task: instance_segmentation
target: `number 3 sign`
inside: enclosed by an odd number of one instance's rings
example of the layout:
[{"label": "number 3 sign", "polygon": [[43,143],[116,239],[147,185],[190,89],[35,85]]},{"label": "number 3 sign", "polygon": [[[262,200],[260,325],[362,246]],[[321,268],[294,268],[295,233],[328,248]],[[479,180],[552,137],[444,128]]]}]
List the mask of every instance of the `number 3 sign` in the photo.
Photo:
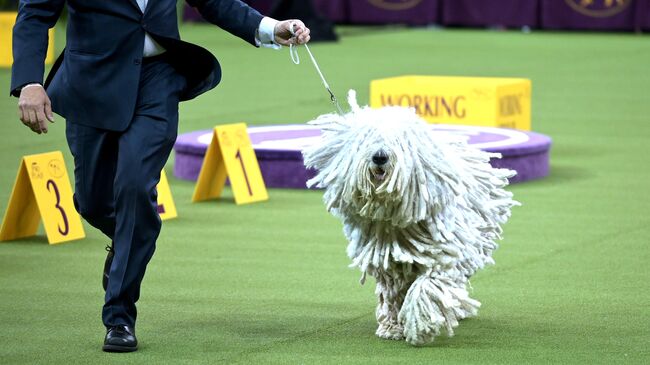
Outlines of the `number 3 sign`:
[{"label": "number 3 sign", "polygon": [[243,204],[268,200],[268,195],[266,189],[253,148],[244,123],[215,126],[212,140],[206,152],[192,200],[194,202],[215,198],[221,195],[227,177],[229,178],[236,204]]},{"label": "number 3 sign", "polygon": [[0,231],[0,241],[10,240],[32,236],[36,234],[41,217],[49,243],[52,244],[84,238],[85,235],[80,217],[73,206],[72,191],[61,151],[25,156],[22,160]]}]

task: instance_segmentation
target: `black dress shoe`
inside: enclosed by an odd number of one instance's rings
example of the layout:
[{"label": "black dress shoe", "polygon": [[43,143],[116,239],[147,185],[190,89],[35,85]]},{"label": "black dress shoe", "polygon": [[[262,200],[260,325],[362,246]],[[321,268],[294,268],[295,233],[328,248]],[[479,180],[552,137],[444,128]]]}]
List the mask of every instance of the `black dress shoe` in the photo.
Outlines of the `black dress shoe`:
[{"label": "black dress shoe", "polygon": [[104,290],[106,291],[107,287],[109,274],[113,259],[114,255],[113,243],[111,242],[110,246],[106,246],[106,250],[108,253],[106,258],[103,272],[102,285]]},{"label": "black dress shoe", "polygon": [[125,325],[119,325],[108,328],[103,347],[103,351],[108,352],[132,352],[137,350],[137,341],[134,330],[132,327]]}]

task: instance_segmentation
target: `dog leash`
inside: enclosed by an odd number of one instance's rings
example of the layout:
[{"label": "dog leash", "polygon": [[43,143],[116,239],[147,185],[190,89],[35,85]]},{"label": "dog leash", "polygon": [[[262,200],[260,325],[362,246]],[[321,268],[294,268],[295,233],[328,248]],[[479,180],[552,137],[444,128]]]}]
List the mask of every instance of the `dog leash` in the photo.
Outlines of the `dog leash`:
[{"label": "dog leash", "polygon": [[[330,100],[334,105],[340,115],[345,115],[336,97],[332,91],[322,72],[311,51],[308,45],[304,43],[304,46],[310,58],[320,77],[322,82],[330,96]],[[300,58],[297,51],[298,45],[289,44],[289,50],[292,62],[297,65],[301,64],[300,63]],[[295,37],[294,23],[292,23],[290,27],[290,33]]]}]

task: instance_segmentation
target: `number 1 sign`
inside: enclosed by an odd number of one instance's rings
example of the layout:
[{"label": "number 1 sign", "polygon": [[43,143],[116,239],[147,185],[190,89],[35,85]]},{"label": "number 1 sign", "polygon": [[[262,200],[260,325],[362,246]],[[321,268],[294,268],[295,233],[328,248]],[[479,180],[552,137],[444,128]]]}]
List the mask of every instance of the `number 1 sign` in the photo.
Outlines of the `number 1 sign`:
[{"label": "number 1 sign", "polygon": [[36,234],[41,217],[49,243],[52,244],[84,238],[85,235],[80,217],[75,209],[73,204],[72,191],[62,154],[60,151],[41,154],[24,156],[22,160],[0,231],[0,241],[10,240],[32,236]]},{"label": "number 1 sign", "polygon": [[266,189],[253,148],[244,123],[215,126],[212,140],[206,152],[192,200],[194,202],[215,198],[221,195],[227,177],[229,178],[236,204],[243,204],[268,200],[268,195]]}]

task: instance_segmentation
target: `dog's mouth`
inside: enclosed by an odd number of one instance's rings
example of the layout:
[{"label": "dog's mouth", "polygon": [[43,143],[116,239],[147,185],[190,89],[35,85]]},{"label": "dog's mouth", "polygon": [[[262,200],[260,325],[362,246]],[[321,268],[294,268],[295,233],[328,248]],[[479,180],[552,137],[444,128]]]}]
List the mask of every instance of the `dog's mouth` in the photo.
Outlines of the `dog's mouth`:
[{"label": "dog's mouth", "polygon": [[383,182],[387,176],[387,172],[383,168],[376,166],[375,167],[371,167],[370,171],[374,179],[379,182]]}]

